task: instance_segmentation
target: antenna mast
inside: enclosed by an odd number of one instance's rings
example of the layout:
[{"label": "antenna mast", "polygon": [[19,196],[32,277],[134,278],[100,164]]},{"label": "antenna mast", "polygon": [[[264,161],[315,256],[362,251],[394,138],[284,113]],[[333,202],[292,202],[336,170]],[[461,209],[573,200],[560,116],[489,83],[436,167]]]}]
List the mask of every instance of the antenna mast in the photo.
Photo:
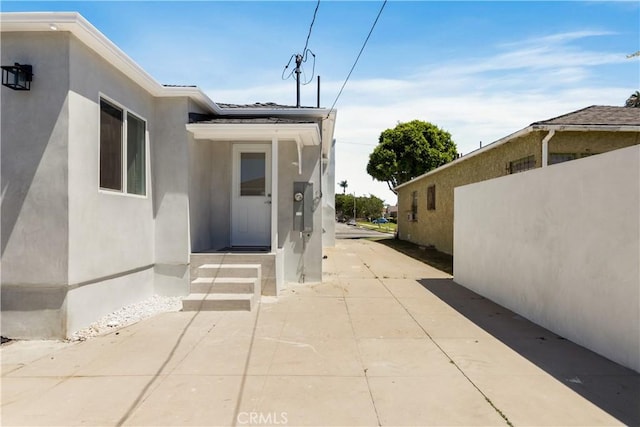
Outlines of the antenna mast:
[{"label": "antenna mast", "polygon": [[295,58],[296,66],[295,72],[296,76],[296,108],[300,108],[300,88],[301,82],[300,84],[301,65],[303,61],[303,55],[299,54],[296,54]]}]

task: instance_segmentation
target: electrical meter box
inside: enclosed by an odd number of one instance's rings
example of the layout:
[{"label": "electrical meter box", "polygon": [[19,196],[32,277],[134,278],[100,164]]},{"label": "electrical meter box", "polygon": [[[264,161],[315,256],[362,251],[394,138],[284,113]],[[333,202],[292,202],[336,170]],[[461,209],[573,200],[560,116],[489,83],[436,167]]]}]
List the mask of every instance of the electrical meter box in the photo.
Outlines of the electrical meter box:
[{"label": "electrical meter box", "polygon": [[313,183],[303,182],[294,182],[293,191],[293,229],[296,231],[305,232],[309,232],[313,231]]}]

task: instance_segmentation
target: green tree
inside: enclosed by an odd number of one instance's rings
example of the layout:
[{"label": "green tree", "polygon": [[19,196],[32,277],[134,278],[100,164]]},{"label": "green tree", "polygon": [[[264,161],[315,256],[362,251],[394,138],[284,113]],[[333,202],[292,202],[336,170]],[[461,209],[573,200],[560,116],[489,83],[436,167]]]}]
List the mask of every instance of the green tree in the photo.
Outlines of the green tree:
[{"label": "green tree", "polygon": [[625,106],[628,107],[640,108],[640,91],[635,91],[626,101]]},{"label": "green tree", "polygon": [[362,218],[376,218],[380,217],[384,208],[384,201],[376,196],[370,194],[369,197],[357,197],[356,203],[358,210],[358,216]]},{"label": "green tree", "polygon": [[[369,195],[368,197],[361,196],[355,198],[356,217],[361,218],[376,218],[380,216],[384,207],[384,201],[381,199],[373,195]],[[336,215],[340,217],[344,216],[345,217],[352,218],[354,209],[354,196],[351,194],[335,194],[335,207]]]},{"label": "green tree", "polygon": [[387,183],[391,191],[395,192],[395,187],[455,159],[457,155],[457,149],[449,133],[428,122],[417,120],[405,123],[399,123],[395,128],[385,130],[380,134],[379,143],[370,155],[367,167],[367,172],[373,179]]},{"label": "green tree", "polygon": [[343,190],[343,194],[347,193],[346,192],[346,189],[348,186],[347,180],[342,180],[344,181],[340,181],[338,184]]}]

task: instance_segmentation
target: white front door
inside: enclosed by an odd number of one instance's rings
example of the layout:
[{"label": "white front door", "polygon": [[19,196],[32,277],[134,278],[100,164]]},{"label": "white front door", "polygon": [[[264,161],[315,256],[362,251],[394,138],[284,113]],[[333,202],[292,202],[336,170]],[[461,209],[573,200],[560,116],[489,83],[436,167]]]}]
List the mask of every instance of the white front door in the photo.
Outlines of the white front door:
[{"label": "white front door", "polygon": [[271,241],[271,146],[267,144],[234,144],[233,149],[233,164],[231,224],[231,246],[255,246],[270,247]]}]

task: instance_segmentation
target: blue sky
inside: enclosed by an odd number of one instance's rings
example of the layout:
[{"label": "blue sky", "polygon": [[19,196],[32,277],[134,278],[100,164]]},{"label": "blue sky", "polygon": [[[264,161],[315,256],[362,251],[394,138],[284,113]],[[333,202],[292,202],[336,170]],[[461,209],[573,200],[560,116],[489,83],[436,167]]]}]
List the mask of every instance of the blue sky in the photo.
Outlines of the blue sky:
[{"label": "blue sky", "polygon": [[[522,1],[477,2],[399,1],[388,1],[367,46],[338,103],[336,180],[348,180],[348,191],[361,195],[372,193],[392,204],[396,199],[384,183],[373,182],[364,169],[381,131],[413,118],[429,121],[450,132],[461,153],[466,153],[533,123],[592,105],[621,105],[632,92],[640,89],[640,58],[626,59],[626,55],[640,50],[640,6],[637,1],[544,2]],[[31,2],[2,0],[1,11],[78,11],[161,83],[196,84],[215,101],[236,103],[263,102],[295,104],[295,82],[280,78],[291,55],[302,51],[317,1],[276,1],[244,2],[201,1],[191,2],[146,1],[132,2]],[[316,55],[315,74],[321,76],[321,106],[331,106],[383,2],[321,1],[308,45]],[[303,88],[302,104],[316,105],[316,80]],[[312,71],[311,60],[304,65],[308,78]]]}]

